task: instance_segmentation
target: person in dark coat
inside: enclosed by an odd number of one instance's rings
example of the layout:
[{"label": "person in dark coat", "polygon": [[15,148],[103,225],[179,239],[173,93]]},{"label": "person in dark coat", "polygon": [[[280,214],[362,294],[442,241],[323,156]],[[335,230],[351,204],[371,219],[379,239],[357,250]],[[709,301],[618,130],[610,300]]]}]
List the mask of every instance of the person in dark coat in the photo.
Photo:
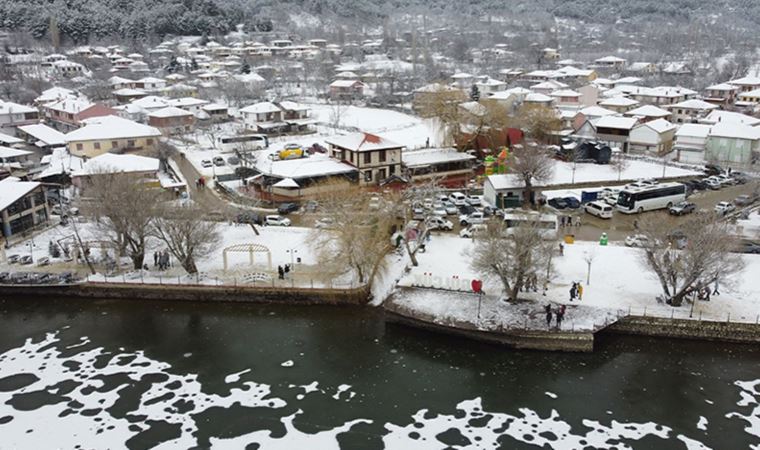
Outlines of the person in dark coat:
[{"label": "person in dark coat", "polygon": [[154,264],[154,268],[156,268],[158,265],[158,252],[154,252],[153,255]]},{"label": "person in dark coat", "polygon": [[577,285],[574,281],[569,291],[570,297],[570,301],[572,301],[576,298],[577,292]]},{"label": "person in dark coat", "polygon": [[280,279],[284,279],[284,270],[282,266],[280,265],[279,264],[277,268],[278,272],[278,278]]},{"label": "person in dark coat", "polygon": [[556,314],[556,323],[557,329],[561,329],[561,323],[564,317],[564,305],[561,306],[561,307],[557,309]]},{"label": "person in dark coat", "polygon": [[547,327],[550,328],[552,319],[552,311],[550,303],[545,306],[546,319]]}]

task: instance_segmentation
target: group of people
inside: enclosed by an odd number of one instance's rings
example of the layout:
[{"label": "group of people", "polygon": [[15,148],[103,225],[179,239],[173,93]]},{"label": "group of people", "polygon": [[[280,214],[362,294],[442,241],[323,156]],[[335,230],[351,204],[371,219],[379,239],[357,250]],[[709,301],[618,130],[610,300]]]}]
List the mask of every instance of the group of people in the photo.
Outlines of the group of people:
[{"label": "group of people", "polygon": [[581,225],[581,220],[580,216],[567,216],[561,215],[559,218],[561,228],[562,227],[569,227],[573,226],[580,227]]},{"label": "group of people", "polygon": [[710,301],[711,295],[720,295],[719,288],[719,281],[715,280],[714,284],[714,288],[711,290],[708,284],[701,287],[698,286],[694,291],[698,300]]},{"label": "group of people", "polygon": [[533,273],[526,276],[525,280],[520,290],[526,292],[537,292],[538,288],[538,276],[534,273]]},{"label": "group of people", "polygon": [[158,268],[160,270],[165,270],[171,267],[171,261],[169,251],[165,249],[166,250],[154,252],[153,256],[154,264],[154,268]]},{"label": "group of people", "polygon": [[196,181],[196,188],[201,189],[206,187],[205,177],[199,177]]},{"label": "group of people", "polygon": [[285,279],[286,275],[290,272],[291,268],[290,269],[290,264],[285,264],[284,266],[278,265],[278,278],[282,280],[283,279]]},{"label": "group of people", "polygon": [[551,328],[552,318],[555,317],[556,319],[556,328],[559,329],[564,318],[566,310],[566,306],[562,305],[558,306],[553,312],[551,305],[545,305],[546,323],[548,328]]},{"label": "group of people", "polygon": [[583,287],[581,283],[579,282],[573,282],[570,289],[570,301],[576,300],[581,301],[582,299],[583,291]]}]

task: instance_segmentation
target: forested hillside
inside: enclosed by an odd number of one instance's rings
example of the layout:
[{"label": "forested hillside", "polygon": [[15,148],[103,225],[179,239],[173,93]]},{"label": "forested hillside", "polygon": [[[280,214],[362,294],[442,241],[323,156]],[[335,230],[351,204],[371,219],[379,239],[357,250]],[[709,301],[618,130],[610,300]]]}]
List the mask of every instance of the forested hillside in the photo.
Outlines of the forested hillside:
[{"label": "forested hillside", "polygon": [[49,33],[52,18],[62,37],[76,43],[107,36],[137,39],[149,36],[161,36],[175,34],[189,34],[194,35],[223,33],[242,23],[249,29],[265,31],[278,28],[283,29],[292,15],[306,14],[331,22],[338,20],[351,24],[379,24],[380,19],[408,14],[425,14],[431,17],[450,18],[475,17],[486,15],[512,16],[522,14],[540,13],[582,20],[592,23],[608,23],[620,20],[630,22],[659,20],[670,21],[737,19],[760,25],[760,2],[753,0],[449,0],[392,0],[385,2],[370,0],[0,0],[0,26],[6,30],[29,31],[34,37],[41,38]]}]

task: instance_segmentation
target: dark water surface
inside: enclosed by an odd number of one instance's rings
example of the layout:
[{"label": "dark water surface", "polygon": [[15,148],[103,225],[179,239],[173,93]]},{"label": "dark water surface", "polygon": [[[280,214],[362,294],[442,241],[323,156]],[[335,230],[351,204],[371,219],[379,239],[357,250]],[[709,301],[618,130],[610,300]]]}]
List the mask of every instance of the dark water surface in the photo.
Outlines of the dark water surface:
[{"label": "dark water surface", "polygon": [[331,448],[365,449],[386,448],[525,448],[744,449],[760,447],[760,351],[757,347],[612,336],[601,337],[593,354],[522,352],[385,324],[381,312],[371,308],[301,307],[262,305],[53,300],[0,300],[0,448],[278,448],[288,449]]}]

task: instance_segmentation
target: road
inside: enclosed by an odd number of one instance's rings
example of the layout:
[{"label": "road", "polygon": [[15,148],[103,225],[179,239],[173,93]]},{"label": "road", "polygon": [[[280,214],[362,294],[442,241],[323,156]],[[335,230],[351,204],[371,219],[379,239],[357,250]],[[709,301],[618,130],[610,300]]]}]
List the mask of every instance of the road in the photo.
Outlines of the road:
[{"label": "road", "polygon": [[196,181],[202,176],[189,160],[180,154],[180,155],[173,157],[173,159],[188,184],[187,188],[190,198],[196,203],[207,211],[224,214],[230,211],[229,205],[209,187],[199,189],[196,185]]}]

